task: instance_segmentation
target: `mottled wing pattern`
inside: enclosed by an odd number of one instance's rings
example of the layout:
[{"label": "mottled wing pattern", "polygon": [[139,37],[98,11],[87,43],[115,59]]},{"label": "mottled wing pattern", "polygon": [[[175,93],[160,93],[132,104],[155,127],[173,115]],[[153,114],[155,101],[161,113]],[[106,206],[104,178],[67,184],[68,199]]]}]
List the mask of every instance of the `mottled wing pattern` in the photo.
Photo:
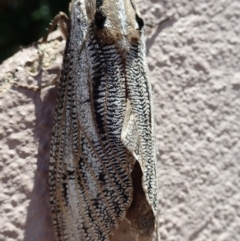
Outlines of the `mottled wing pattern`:
[{"label": "mottled wing pattern", "polygon": [[[155,223],[156,195],[155,155],[152,134],[152,121],[150,105],[149,87],[147,82],[146,73],[144,45],[136,18],[134,6],[130,0],[94,0],[73,0],[71,4],[71,24],[63,61],[63,66],[60,80],[51,145],[49,173],[50,191],[50,201],[52,209],[54,227],[59,241],[105,241],[109,240],[112,229],[117,227],[121,220],[127,217],[140,240],[149,240],[153,231]],[[131,7],[131,11],[129,17],[125,11]],[[122,25],[122,14],[126,19]],[[121,32],[122,28],[126,32]]]}]

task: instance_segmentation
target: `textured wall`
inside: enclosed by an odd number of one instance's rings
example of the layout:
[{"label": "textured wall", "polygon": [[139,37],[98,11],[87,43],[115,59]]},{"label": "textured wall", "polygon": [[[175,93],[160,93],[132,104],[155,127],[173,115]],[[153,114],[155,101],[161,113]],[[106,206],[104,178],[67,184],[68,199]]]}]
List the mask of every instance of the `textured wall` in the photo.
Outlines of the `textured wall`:
[{"label": "textured wall", "polygon": [[[171,18],[163,24],[147,30],[148,59],[154,99],[158,156],[159,190],[159,231],[161,240],[172,241],[240,241],[240,67],[240,30],[239,25],[240,1],[214,0],[197,1],[183,0],[146,0],[139,3],[141,11],[147,22],[156,22],[160,19],[173,14]],[[61,54],[57,53],[64,47],[64,42],[60,39],[45,45],[23,50],[2,64],[0,70],[0,218],[0,241],[24,240],[29,241],[54,241],[48,201],[47,175],[48,171],[49,143],[54,109],[56,89],[52,87],[36,92],[11,86],[10,82],[15,80],[23,84],[31,85],[48,83],[55,77],[61,63]],[[127,241],[127,236],[122,239]]]}]

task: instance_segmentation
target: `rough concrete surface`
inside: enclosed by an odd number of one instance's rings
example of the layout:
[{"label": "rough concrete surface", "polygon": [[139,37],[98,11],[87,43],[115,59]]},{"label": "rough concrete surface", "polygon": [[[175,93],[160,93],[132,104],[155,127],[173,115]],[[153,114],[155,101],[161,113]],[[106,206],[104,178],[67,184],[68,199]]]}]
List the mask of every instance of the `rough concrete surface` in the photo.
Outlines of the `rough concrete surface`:
[{"label": "rough concrete surface", "polygon": [[[240,0],[201,0],[197,1],[183,0],[145,0],[137,3],[146,21],[152,23],[169,15],[173,16],[161,25],[146,29],[147,52],[154,100],[159,183],[159,240],[172,241],[239,241],[240,237],[240,64]],[[12,80],[26,85],[46,84],[56,77],[61,64],[61,55],[65,42],[55,36],[55,40],[41,46],[24,49],[2,64],[0,70],[0,228],[0,241],[24,240],[29,241],[54,241],[48,198],[48,169],[49,147],[56,94],[56,87],[51,87],[38,91],[28,90],[11,85]],[[132,240],[123,226],[121,234],[112,240]]]}]

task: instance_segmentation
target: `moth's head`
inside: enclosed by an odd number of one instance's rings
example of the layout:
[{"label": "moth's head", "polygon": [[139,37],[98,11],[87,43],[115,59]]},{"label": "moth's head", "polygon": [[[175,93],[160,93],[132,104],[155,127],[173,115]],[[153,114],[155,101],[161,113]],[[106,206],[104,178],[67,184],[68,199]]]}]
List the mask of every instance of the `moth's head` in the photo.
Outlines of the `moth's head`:
[{"label": "moth's head", "polygon": [[[118,43],[123,45],[127,45],[137,43],[141,36],[144,23],[142,19],[137,11],[133,0],[73,0],[71,8],[73,8],[73,4],[83,9],[79,11],[83,13],[86,18],[84,18],[87,22],[91,33],[95,35],[99,40],[108,43]],[[83,22],[81,15],[80,17],[79,25],[81,22],[81,18]]]}]

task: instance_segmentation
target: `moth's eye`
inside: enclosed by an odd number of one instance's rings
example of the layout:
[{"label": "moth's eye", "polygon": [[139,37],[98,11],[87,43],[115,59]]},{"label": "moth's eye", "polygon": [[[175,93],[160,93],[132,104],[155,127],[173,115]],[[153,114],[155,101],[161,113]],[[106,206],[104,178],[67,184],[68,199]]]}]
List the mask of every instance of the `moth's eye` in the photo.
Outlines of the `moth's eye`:
[{"label": "moth's eye", "polygon": [[95,24],[97,27],[101,29],[104,28],[105,23],[106,19],[106,17],[101,10],[97,10],[94,17]]},{"label": "moth's eye", "polygon": [[139,28],[140,31],[144,26],[144,22],[143,19],[138,16],[138,14],[136,14],[136,20],[138,24]]},{"label": "moth's eye", "polygon": [[97,9],[101,7],[103,4],[103,0],[97,0],[96,3],[96,7]]}]

